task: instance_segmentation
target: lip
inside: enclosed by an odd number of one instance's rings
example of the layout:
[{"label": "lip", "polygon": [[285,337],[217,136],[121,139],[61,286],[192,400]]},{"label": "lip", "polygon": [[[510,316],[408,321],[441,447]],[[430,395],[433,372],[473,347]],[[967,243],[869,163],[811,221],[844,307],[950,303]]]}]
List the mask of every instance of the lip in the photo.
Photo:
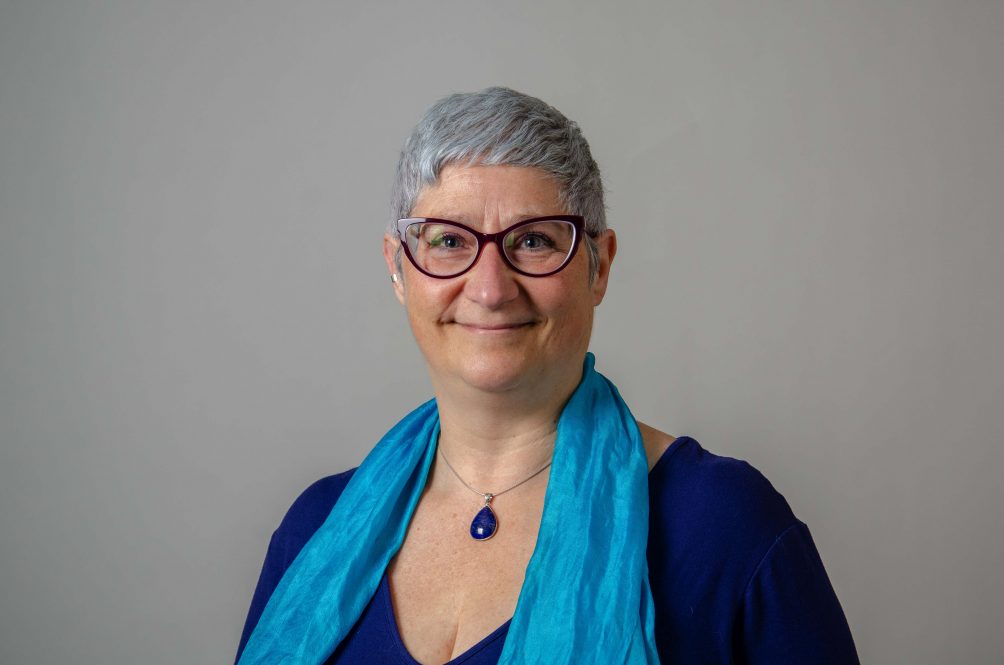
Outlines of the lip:
[{"label": "lip", "polygon": [[486,334],[501,334],[521,330],[533,325],[533,322],[495,323],[491,324],[485,323],[467,323],[455,322],[460,326],[466,330],[477,333]]}]

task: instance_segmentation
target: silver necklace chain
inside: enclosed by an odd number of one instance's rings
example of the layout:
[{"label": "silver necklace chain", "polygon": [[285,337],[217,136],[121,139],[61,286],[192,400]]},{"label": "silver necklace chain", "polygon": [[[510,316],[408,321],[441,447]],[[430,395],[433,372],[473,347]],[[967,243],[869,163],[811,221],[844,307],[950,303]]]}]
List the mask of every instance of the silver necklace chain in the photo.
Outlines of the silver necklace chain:
[{"label": "silver necklace chain", "polygon": [[548,468],[553,462],[549,462],[526,478],[511,486],[499,492],[494,493],[482,492],[476,489],[466,482],[454,468],[450,463],[440,448],[437,449],[439,453],[446,465],[462,484],[469,489],[483,498],[486,502],[490,502],[493,498],[499,496],[516,488],[534,478]]}]

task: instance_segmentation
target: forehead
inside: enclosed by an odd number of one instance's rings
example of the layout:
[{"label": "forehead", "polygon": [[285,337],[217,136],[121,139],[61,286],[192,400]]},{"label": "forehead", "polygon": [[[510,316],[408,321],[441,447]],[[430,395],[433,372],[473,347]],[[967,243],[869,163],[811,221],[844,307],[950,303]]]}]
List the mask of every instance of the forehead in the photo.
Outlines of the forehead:
[{"label": "forehead", "polygon": [[412,216],[445,218],[468,223],[495,221],[506,223],[532,217],[564,213],[560,188],[557,182],[545,172],[536,168],[510,165],[490,166],[481,165],[469,166],[448,165],[442,169],[437,182],[422,189],[411,212]]}]

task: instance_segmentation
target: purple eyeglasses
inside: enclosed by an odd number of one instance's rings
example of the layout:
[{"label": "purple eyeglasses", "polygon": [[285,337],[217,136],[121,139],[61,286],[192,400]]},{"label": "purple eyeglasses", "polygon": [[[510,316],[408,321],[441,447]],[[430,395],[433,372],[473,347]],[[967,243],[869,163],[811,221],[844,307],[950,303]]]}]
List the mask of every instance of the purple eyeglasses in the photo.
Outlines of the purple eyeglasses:
[{"label": "purple eyeglasses", "polygon": [[487,244],[494,243],[507,266],[519,274],[534,277],[543,277],[555,274],[568,265],[574,256],[584,229],[584,218],[576,215],[553,215],[524,220],[498,232],[485,234],[457,222],[434,218],[407,218],[398,220],[397,231],[405,253],[417,270],[430,277],[446,279],[462,275],[475,265]]}]

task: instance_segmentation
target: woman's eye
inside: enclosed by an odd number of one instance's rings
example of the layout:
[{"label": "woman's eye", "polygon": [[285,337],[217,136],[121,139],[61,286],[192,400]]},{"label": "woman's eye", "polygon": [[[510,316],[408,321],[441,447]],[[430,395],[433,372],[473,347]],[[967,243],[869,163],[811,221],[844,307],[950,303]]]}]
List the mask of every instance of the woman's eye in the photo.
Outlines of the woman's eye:
[{"label": "woman's eye", "polygon": [[540,249],[548,247],[552,244],[546,237],[538,233],[527,233],[519,240],[518,247],[525,249]]},{"label": "woman's eye", "polygon": [[463,246],[463,240],[459,236],[451,234],[442,234],[432,238],[429,244],[434,247],[441,247],[447,249],[456,249]]}]

